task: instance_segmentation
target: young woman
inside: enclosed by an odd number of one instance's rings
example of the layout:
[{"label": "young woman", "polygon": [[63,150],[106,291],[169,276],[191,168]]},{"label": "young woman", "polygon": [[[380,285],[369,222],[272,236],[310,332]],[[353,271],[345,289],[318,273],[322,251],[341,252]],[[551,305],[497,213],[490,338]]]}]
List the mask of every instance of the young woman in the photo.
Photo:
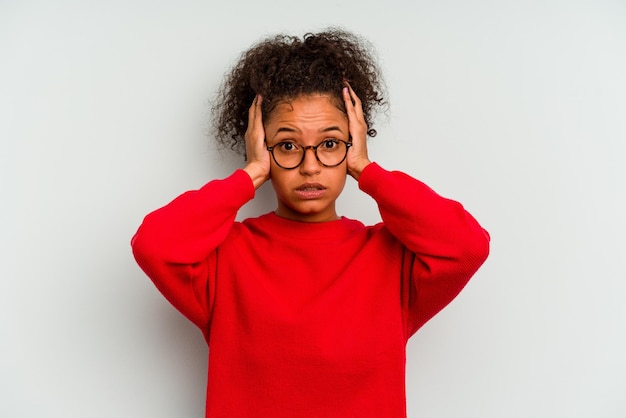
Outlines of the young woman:
[{"label": "young woman", "polygon": [[[377,134],[370,126],[374,107],[384,104],[379,73],[366,42],[348,33],[334,29],[300,38],[279,36],[265,40],[247,51],[225,80],[216,108],[217,139],[248,156],[246,165],[225,179],[209,181],[203,188],[185,193],[147,216],[131,242],[136,260],[166,298],[201,329],[210,347],[206,411],[206,417],[406,417],[405,350],[406,340],[459,293],[489,254],[489,235],[459,203],[441,197],[421,182],[401,172],[387,171],[369,159],[365,137]],[[349,174],[378,205],[383,222],[370,226],[338,215],[335,204]],[[237,210],[254,197],[256,189],[269,179],[278,198],[275,212],[236,223]]]}]

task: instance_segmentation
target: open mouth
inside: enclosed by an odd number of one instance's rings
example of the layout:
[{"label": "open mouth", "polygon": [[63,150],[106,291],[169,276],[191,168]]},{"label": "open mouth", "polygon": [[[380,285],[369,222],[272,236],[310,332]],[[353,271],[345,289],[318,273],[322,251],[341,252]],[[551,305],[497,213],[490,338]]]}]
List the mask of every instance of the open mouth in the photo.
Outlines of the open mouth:
[{"label": "open mouth", "polygon": [[302,185],[295,189],[297,195],[305,199],[312,199],[321,197],[325,194],[326,188],[320,184],[314,183],[307,183]]},{"label": "open mouth", "polygon": [[324,189],[326,188],[319,184],[315,183],[316,184],[304,184],[300,186],[295,190],[305,192],[315,191],[326,190]]}]

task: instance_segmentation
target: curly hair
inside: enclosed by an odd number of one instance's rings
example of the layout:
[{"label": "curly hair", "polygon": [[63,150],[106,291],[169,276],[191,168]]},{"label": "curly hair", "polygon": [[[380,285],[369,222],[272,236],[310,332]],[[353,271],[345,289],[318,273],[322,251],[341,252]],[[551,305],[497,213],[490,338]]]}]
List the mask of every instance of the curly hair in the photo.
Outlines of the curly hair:
[{"label": "curly hair", "polygon": [[341,92],[347,81],[362,101],[364,117],[368,127],[368,135],[373,138],[377,132],[371,125],[376,109],[387,105],[384,95],[384,84],[373,47],[369,42],[349,32],[334,27],[318,33],[307,33],[302,38],[281,34],[266,38],[243,53],[227,75],[218,91],[212,106],[214,138],[221,146],[228,146],[240,154],[245,155],[244,137],[248,122],[248,111],[257,93],[263,97],[262,110],[265,122],[276,105],[283,101],[288,101],[301,95],[328,94],[345,113],[345,107]]}]

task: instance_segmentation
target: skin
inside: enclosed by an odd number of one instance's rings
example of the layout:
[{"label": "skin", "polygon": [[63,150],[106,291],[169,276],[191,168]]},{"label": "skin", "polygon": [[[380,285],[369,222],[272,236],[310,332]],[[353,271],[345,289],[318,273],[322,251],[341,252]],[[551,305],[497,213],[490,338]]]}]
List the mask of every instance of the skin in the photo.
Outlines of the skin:
[{"label": "skin", "polygon": [[[287,219],[304,222],[324,222],[338,219],[335,207],[336,200],[343,189],[348,174],[358,181],[361,171],[371,163],[367,154],[366,138],[367,126],[364,120],[361,102],[348,84],[342,91],[346,113],[333,104],[331,96],[327,94],[319,94],[298,96],[275,107],[264,126],[261,110],[262,96],[257,96],[249,110],[248,129],[245,136],[248,163],[244,169],[250,176],[256,190],[271,178],[278,202],[276,214]],[[325,139],[332,138],[342,139],[348,142],[350,137],[353,145],[349,148],[345,162],[336,167],[324,167],[317,160],[312,150],[306,151],[303,163],[295,169],[286,170],[276,165],[266,147],[288,139],[305,146],[315,146]]]}]

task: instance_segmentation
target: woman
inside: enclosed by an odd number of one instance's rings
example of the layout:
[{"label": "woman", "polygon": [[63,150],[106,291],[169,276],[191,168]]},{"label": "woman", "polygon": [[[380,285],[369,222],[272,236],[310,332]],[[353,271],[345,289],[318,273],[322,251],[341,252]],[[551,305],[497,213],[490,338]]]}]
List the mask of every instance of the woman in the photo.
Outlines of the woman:
[{"label": "woman", "polygon": [[[375,135],[371,121],[374,108],[384,104],[379,72],[366,42],[341,30],[331,30],[298,38],[282,36],[267,39],[249,49],[226,78],[216,105],[216,136],[221,142],[246,153],[247,164],[225,179],[211,181],[199,190],[187,192],[147,216],[131,242],[137,262],[170,302],[201,329],[210,347],[206,410],[206,417],[406,417],[405,376],[405,345],[410,336],[457,295],[486,258],[489,250],[489,235],[459,203],[441,197],[419,181],[403,173],[387,171],[369,159],[365,137]],[[335,203],[349,175],[357,181],[360,189],[377,202],[383,222],[370,227],[337,214]],[[238,210],[255,195],[255,190],[270,179],[277,198],[276,211],[241,222],[234,221]]]}]

